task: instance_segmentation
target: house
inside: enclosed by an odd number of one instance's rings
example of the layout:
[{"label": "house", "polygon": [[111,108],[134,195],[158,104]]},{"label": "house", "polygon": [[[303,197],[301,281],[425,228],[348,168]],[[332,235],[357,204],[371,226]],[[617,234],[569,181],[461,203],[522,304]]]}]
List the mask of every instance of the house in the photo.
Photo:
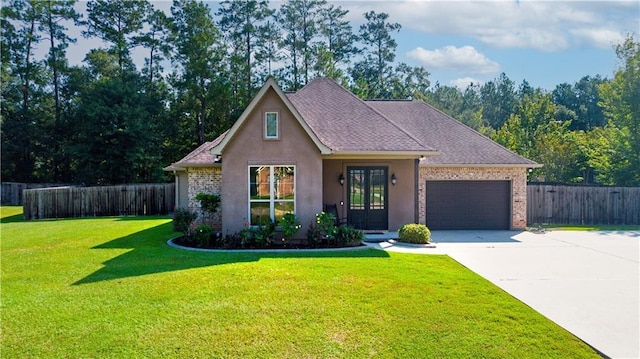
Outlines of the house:
[{"label": "house", "polygon": [[214,216],[215,226],[225,234],[238,231],[248,224],[255,225],[266,219],[277,219],[286,213],[295,213],[304,226],[314,222],[316,214],[328,204],[336,204],[339,216],[355,227],[365,230],[396,230],[405,223],[422,223],[433,229],[523,229],[526,225],[526,169],[542,166],[512,152],[422,101],[363,101],[329,78],[317,78],[295,93],[284,93],[273,79],[268,80],[232,127],[213,141],[203,144],[185,157],[165,169],[176,174],[177,206],[197,210],[200,206],[194,199],[198,192],[217,193],[221,196],[220,213]]}]

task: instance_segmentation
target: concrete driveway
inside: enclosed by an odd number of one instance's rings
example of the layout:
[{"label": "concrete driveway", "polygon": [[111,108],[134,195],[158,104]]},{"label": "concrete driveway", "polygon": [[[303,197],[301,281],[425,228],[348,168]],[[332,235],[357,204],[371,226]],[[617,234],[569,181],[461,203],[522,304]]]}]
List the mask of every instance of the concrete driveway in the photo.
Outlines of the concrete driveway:
[{"label": "concrete driveway", "polygon": [[640,283],[640,231],[616,232],[552,231],[542,234],[526,232],[492,231],[432,231],[432,239],[436,244],[436,248],[421,248],[403,245],[394,245],[384,242],[369,245],[387,250],[418,253],[447,254],[465,266],[487,279],[591,345],[605,355],[614,358],[640,358],[640,352]]}]

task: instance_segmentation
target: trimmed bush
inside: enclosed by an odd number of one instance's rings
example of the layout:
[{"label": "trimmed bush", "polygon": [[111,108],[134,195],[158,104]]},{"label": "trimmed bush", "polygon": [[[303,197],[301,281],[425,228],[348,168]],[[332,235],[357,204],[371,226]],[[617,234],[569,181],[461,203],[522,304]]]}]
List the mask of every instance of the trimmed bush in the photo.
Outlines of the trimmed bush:
[{"label": "trimmed bush", "polygon": [[197,213],[195,213],[183,208],[176,208],[173,215],[173,230],[177,232],[181,232],[185,235],[189,235],[190,227],[191,223],[197,218]]},{"label": "trimmed bush", "polygon": [[216,212],[217,209],[220,202],[220,196],[216,194],[198,193],[195,198],[195,200],[199,201],[202,209],[212,214]]},{"label": "trimmed bush", "polygon": [[420,224],[405,224],[400,228],[398,232],[399,236],[398,241],[409,243],[420,244],[426,244],[430,242],[430,232],[428,228],[424,225]]}]

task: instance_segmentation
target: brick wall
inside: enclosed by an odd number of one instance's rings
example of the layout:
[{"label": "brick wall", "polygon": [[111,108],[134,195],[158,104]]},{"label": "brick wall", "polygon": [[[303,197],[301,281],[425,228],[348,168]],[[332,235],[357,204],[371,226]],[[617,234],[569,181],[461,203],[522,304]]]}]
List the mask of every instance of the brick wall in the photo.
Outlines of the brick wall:
[{"label": "brick wall", "polygon": [[221,201],[223,201],[222,195],[222,172],[221,167],[192,167],[187,169],[188,179],[188,209],[194,212],[198,213],[198,217],[191,226],[194,228],[202,224],[206,224],[212,226],[217,231],[222,231],[222,215],[220,205],[215,214],[206,213],[204,215],[200,208],[200,202],[195,199],[196,195],[201,192],[217,194],[221,196]]},{"label": "brick wall", "polygon": [[419,211],[419,220],[421,224],[425,224],[426,218],[426,180],[506,180],[511,181],[511,208],[512,212],[511,229],[524,229],[526,226],[526,202],[527,198],[526,179],[526,168],[520,168],[462,167],[427,167],[421,166],[419,170],[419,191],[418,195]]}]

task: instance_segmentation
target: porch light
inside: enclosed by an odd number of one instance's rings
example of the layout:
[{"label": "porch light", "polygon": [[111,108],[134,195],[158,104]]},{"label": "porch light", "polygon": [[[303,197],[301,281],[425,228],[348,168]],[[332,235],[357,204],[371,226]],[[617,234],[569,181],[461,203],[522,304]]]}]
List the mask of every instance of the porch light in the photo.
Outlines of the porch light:
[{"label": "porch light", "polygon": [[397,177],[396,179],[395,173],[392,173],[391,177],[391,181],[392,185],[394,185],[395,186],[397,182]]},{"label": "porch light", "polygon": [[345,179],[344,175],[341,173],[339,176],[339,183],[342,185],[344,185]]}]

